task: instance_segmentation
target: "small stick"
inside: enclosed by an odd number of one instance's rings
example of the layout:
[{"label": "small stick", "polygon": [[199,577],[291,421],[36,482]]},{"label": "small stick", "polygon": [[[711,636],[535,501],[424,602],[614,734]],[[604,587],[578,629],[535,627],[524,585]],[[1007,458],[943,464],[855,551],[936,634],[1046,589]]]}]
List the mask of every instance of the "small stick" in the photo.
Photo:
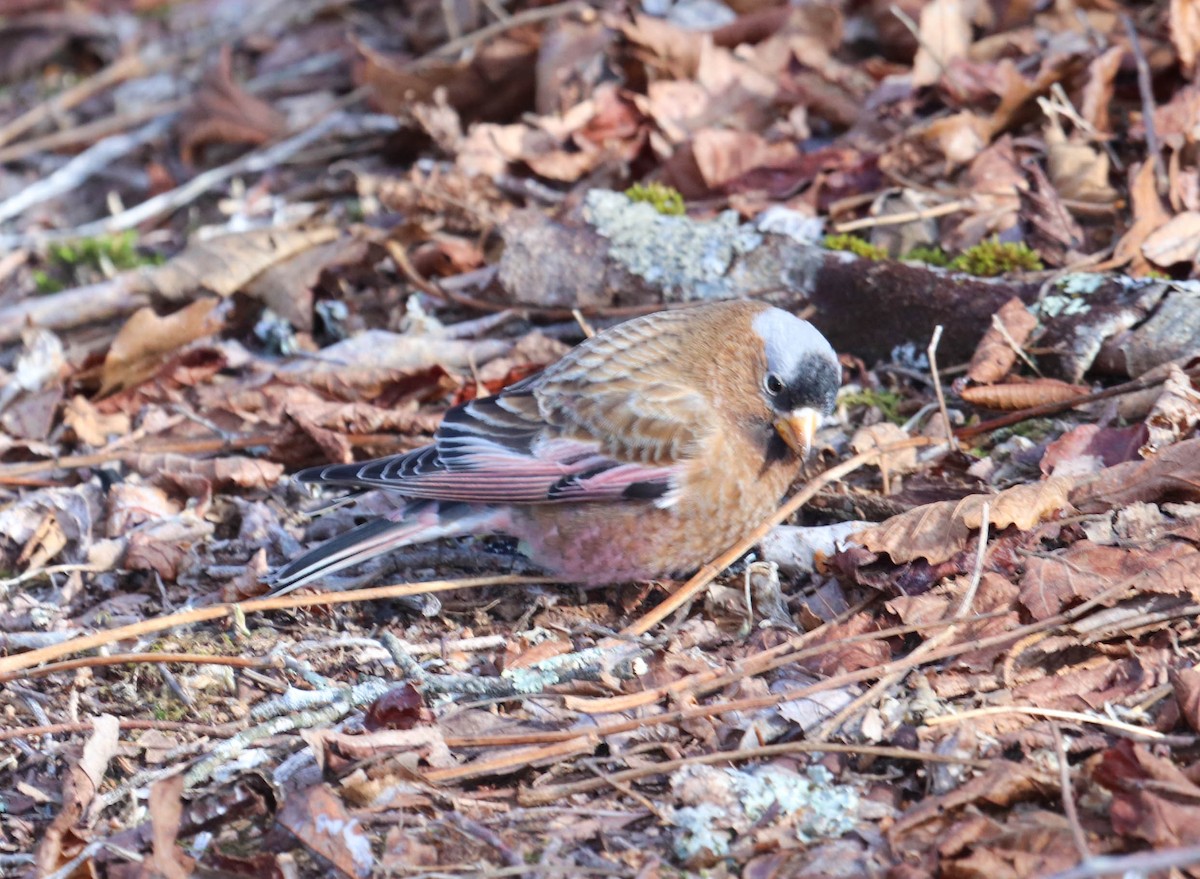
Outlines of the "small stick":
[{"label": "small stick", "polygon": [[416,63],[432,58],[452,56],[517,27],[576,14],[582,15],[591,12],[591,7],[577,0],[570,1],[545,7],[529,9],[509,16],[505,19],[486,26],[457,39],[453,39],[419,59]]},{"label": "small stick", "polygon": [[949,447],[953,450],[958,450],[958,443],[950,421],[936,361],[936,351],[943,332],[943,325],[937,325],[932,336],[927,352],[931,374],[940,413],[943,419],[943,424],[946,434]]},{"label": "small stick", "polygon": [[1127,13],[1122,13],[1120,17],[1129,36],[1131,48],[1136,63],[1147,149],[1154,162],[1157,188],[1160,195],[1166,192],[1168,184],[1167,174],[1164,167],[1161,149],[1154,122],[1155,105],[1149,65],[1141,47],[1139,35],[1135,23]]},{"label": "small stick", "polygon": [[1145,876],[1174,868],[1183,868],[1200,862],[1200,844],[1186,847],[1146,851],[1125,855],[1097,855],[1077,867],[1048,876],[1046,879],[1096,879],[1107,876]]},{"label": "small stick", "polygon": [[967,591],[959,608],[955,615],[956,620],[967,618],[979,587],[981,580],[989,533],[990,504],[984,501],[981,512],[981,523],[979,533],[979,541],[971,579]]},{"label": "small stick", "polygon": [[176,60],[166,56],[149,66],[140,55],[127,55],[118,59],[107,67],[85,80],[65,90],[50,100],[40,103],[0,128],[0,146],[8,144],[44,121],[62,115],[68,110],[107,88],[126,80],[150,74],[165,67]]},{"label": "small stick", "polygon": [[900,213],[869,217],[837,224],[833,227],[835,232],[840,233],[855,231],[861,229],[897,225],[929,219],[947,215],[969,207],[972,203],[971,199],[960,199],[929,208]]},{"label": "small stick", "polygon": [[573,308],[572,313],[575,320],[584,334],[586,338],[591,338],[595,336],[596,332],[578,308]]},{"label": "small stick", "polygon": [[1071,784],[1067,752],[1063,735],[1058,724],[1051,724],[1051,730],[1054,738],[1059,770],[1060,788],[1064,809],[1072,834],[1074,843],[1082,863],[1088,862],[1091,857],[1084,831],[1080,822]]}]

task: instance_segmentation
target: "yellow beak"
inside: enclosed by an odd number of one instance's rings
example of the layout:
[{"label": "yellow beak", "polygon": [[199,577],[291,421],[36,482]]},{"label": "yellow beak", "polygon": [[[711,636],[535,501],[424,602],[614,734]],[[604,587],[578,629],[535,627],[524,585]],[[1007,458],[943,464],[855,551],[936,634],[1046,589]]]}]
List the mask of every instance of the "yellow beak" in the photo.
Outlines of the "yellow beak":
[{"label": "yellow beak", "polygon": [[822,417],[816,410],[805,407],[793,411],[779,417],[774,424],[777,431],[784,441],[799,457],[804,458],[811,447],[813,438],[820,424]]}]

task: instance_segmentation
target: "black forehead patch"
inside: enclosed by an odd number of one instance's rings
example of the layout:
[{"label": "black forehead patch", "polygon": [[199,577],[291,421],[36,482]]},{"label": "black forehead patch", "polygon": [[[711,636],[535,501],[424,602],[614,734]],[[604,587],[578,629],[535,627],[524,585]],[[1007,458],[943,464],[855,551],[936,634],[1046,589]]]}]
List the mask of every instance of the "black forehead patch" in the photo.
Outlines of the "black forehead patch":
[{"label": "black forehead patch", "polygon": [[787,378],[786,387],[775,405],[782,410],[793,410],[805,407],[814,409],[824,414],[828,414],[833,411],[841,377],[840,366],[833,360],[814,354],[804,357],[798,364],[795,374]]}]

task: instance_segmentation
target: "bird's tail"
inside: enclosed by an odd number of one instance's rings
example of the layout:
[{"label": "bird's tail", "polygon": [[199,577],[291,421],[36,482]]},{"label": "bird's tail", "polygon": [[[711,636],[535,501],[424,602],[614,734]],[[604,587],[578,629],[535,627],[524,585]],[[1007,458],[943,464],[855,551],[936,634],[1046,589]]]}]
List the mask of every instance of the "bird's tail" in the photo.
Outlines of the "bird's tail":
[{"label": "bird's tail", "polygon": [[372,520],[318,546],[268,575],[265,581],[272,587],[270,595],[282,595],[308,584],[319,578],[398,548],[439,539],[502,529],[503,509],[470,504],[424,501],[408,505],[384,518]]}]

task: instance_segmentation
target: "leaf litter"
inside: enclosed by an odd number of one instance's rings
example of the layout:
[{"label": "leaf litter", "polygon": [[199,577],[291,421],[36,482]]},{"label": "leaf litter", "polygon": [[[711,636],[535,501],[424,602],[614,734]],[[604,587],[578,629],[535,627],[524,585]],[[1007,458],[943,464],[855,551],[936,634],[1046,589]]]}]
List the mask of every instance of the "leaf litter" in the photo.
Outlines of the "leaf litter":
[{"label": "leaf litter", "polygon": [[[1200,581],[1200,225],[1196,0],[1157,4],[847,3],[444,4],[110,3],[9,3],[0,35],[0,303],[0,747],[0,871],[7,875],[609,875],[616,876],[1033,875],[1196,870],[1196,583]],[[262,600],[261,575],[306,547],[388,509],[391,499],[370,492],[348,504],[309,499],[287,476],[301,466],[387,454],[426,443],[445,409],[536,373],[588,333],[633,315],[713,296],[757,296],[810,317],[843,355],[844,388],[801,480],[810,500],[747,558],[705,569],[686,584],[624,584],[583,592],[542,579],[495,539],[421,546],[328,579],[327,592]]]}]

